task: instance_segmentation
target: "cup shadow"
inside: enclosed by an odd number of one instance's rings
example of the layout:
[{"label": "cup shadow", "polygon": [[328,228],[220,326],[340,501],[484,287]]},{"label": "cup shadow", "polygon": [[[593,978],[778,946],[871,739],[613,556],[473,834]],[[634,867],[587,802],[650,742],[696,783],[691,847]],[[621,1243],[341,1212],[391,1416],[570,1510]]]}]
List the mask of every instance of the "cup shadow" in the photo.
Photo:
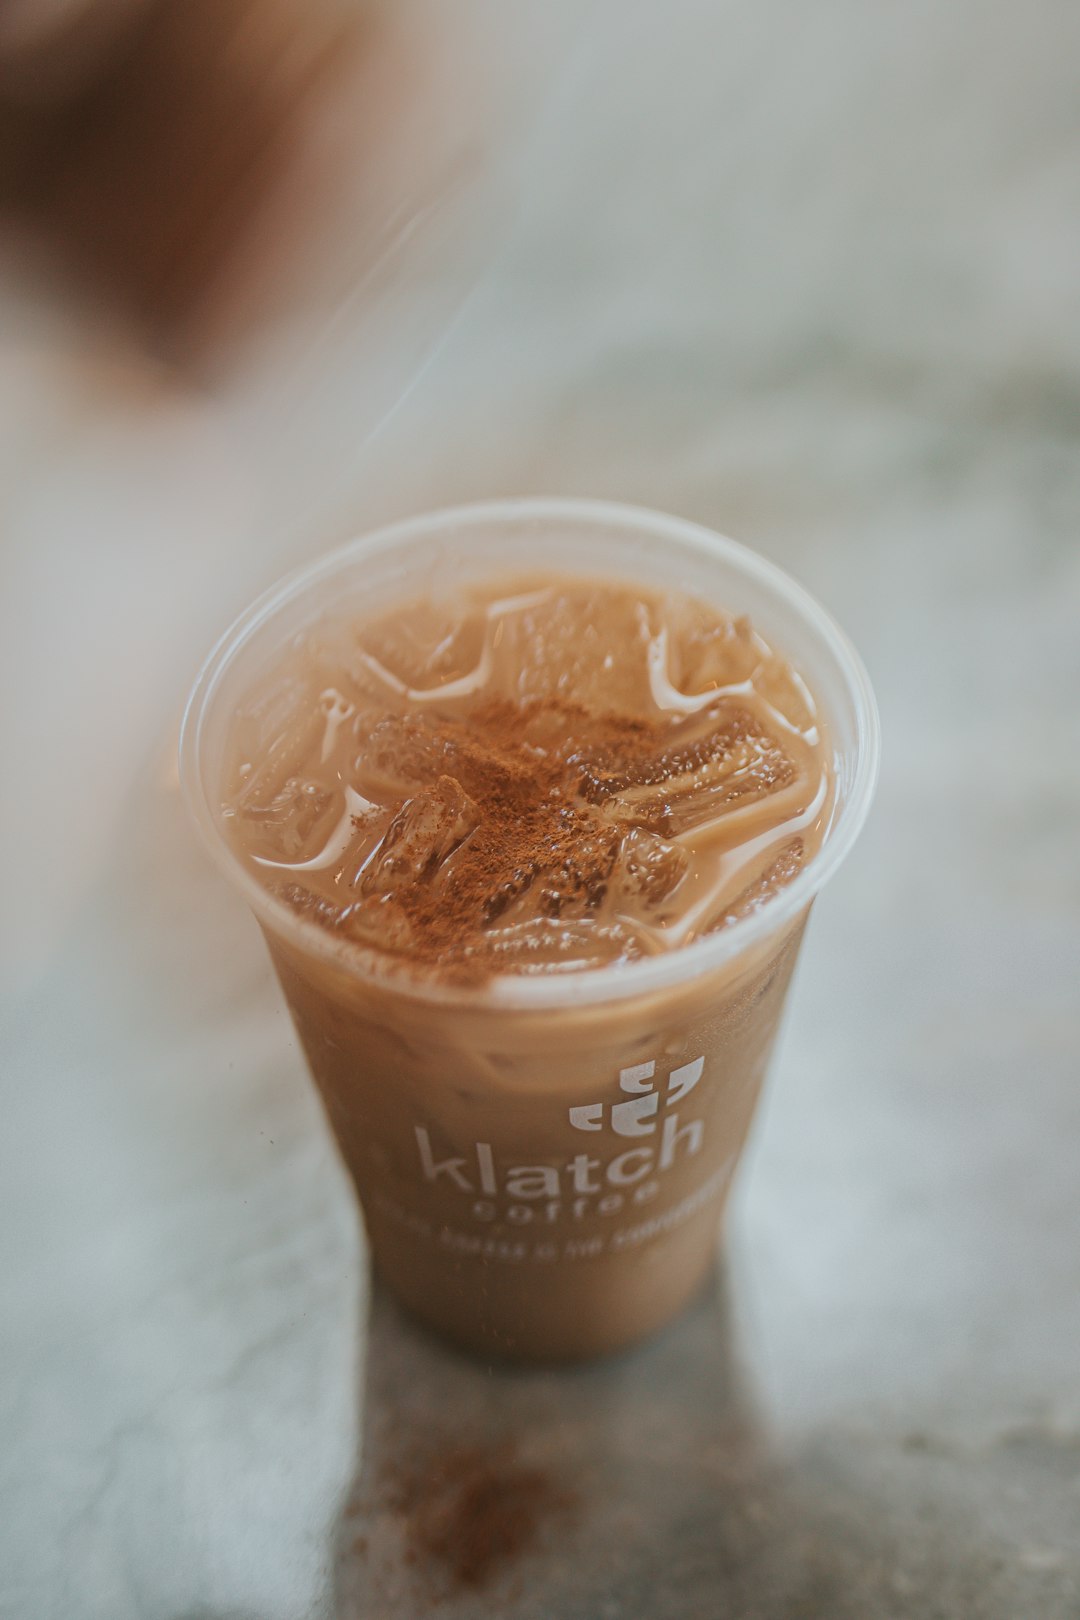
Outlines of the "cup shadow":
[{"label": "cup shadow", "polygon": [[698,1614],[757,1612],[769,1587],[787,1612],[788,1560],[778,1544],[787,1538],[779,1477],[734,1330],[728,1279],[718,1268],[700,1297],[672,1327],[636,1351],[578,1368],[525,1369],[486,1365],[450,1350],[411,1322],[378,1284],[374,1284],[364,1370],[364,1416],[356,1475],[337,1527],[333,1589],[336,1620],[390,1620],[435,1612],[459,1620],[495,1614],[506,1620],[599,1620],[608,1617]]}]

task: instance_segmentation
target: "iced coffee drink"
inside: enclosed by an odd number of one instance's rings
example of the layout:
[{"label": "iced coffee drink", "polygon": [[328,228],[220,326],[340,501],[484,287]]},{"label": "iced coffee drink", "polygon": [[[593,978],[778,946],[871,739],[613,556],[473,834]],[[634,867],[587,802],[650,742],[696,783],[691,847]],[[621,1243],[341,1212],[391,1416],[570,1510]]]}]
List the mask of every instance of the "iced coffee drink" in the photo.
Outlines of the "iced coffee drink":
[{"label": "iced coffee drink", "polygon": [[581,1357],[627,1344],[659,1326],[693,1294],[713,1260],[724,1204],[757,1100],[810,901],[808,879],[833,834],[845,789],[832,723],[804,670],[733,601],[584,564],[523,571],[511,537],[504,558],[457,569],[446,556],[420,580],[392,576],[368,591],[321,592],[274,637],[271,613],[217,723],[206,814],[257,911],[313,1076],[360,1199],[374,1260],[391,1288],[419,1317],[460,1342],[494,1355],[546,1359]]}]

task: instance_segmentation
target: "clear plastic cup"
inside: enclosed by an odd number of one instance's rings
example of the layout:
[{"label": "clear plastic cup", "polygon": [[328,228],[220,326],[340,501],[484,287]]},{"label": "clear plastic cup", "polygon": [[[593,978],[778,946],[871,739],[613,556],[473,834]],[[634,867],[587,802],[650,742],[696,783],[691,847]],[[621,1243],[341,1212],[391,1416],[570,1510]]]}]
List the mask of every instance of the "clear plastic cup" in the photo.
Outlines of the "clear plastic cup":
[{"label": "clear plastic cup", "polygon": [[[373,1261],[398,1299],[433,1328],[484,1354],[534,1360],[575,1359],[619,1348],[657,1329],[691,1298],[713,1263],[726,1197],[756,1105],[807,916],[816,894],[849,851],[871,804],[878,759],[877,710],[865,671],[840,629],[801,587],[754,552],[691,523],[632,507],[582,500],[520,499],[447,510],[400,523],[357,540],[288,578],[256,602],[223,637],[197,679],[184,719],[180,777],[190,813],[213,857],[258,918],[324,1107],[361,1202]],[[800,672],[814,693],[835,779],[833,808],[821,847],[800,873],[754,914],[672,953],[569,974],[506,976],[467,989],[415,975],[304,920],[247,872],[224,835],[220,811],[226,740],[239,697],[271,670],[287,640],[316,622],[369,616],[408,598],[536,568],[683,591],[750,619]]]}]

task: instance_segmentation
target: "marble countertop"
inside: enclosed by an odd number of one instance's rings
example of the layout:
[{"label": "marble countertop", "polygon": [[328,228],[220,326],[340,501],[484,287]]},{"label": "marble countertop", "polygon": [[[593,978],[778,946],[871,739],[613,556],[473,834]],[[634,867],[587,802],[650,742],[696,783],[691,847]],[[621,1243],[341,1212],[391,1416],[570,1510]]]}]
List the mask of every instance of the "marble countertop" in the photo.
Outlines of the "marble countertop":
[{"label": "marble countertop", "polygon": [[[130,335],[5,245],[0,309],[3,508],[4,1005],[0,1150],[0,1615],[20,1620],[413,1620],[422,1612],[526,1620],[877,1620],[1074,1620],[1080,1612],[1080,168],[1080,12],[1066,0],[986,7],[969,0],[890,6],[631,2],[562,10],[542,63],[515,55],[529,104],[507,136],[511,95],[468,142],[430,230],[354,303],[304,374],[299,417],[286,363],[196,386],[150,360]],[[878,802],[858,848],[816,907],[766,1105],[739,1186],[724,1275],[680,1325],[634,1356],[569,1374],[492,1374],[426,1342],[369,1292],[356,1213],[308,1085],[254,925],[208,867],[184,824],[172,762],[180,703],[203,651],[254,591],[336,539],[398,514],[487,494],[584,493],[672,509],[742,538],[791,571],[825,602],[862,650],[879,694],[886,748]],[[419,1594],[371,1469],[437,1420],[463,1434],[502,1435],[561,1473],[568,1495],[532,1550],[480,1592]]]}]

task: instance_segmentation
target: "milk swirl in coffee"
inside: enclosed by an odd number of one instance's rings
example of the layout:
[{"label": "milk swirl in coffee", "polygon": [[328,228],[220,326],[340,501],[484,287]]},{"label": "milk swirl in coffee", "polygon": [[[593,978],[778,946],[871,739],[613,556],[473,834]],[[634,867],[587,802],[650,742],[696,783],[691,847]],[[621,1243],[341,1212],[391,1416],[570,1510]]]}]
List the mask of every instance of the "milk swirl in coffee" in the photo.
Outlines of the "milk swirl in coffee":
[{"label": "milk swirl in coffee", "polygon": [[564,576],[503,579],[451,601],[414,601],[374,619],[314,629],[289,645],[272,676],[245,700],[233,729],[224,816],[241,856],[273,894],[342,943],[462,984],[500,975],[580,971],[680,948],[757,910],[796,875],[818,846],[830,810],[831,784],[812,697],[795,671],[748,623],[686,596]]}]

